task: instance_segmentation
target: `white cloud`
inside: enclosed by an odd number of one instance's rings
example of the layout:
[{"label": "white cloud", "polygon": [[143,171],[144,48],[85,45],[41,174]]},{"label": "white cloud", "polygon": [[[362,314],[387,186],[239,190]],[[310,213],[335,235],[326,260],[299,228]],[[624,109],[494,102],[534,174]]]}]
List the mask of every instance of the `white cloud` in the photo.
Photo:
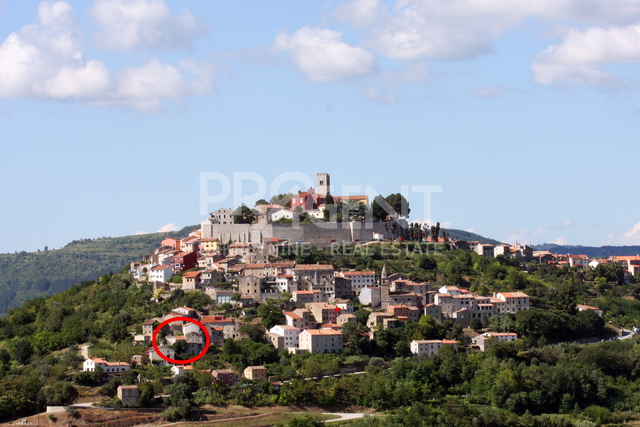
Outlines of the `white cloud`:
[{"label": "white cloud", "polygon": [[516,242],[529,244],[532,243],[539,243],[549,241],[549,243],[566,244],[566,243],[558,243],[562,241],[568,242],[567,238],[561,237],[555,238],[555,241],[552,241],[550,236],[551,230],[563,230],[576,228],[576,224],[573,220],[569,219],[560,224],[548,225],[542,226],[531,232],[527,229],[524,229],[513,232],[503,239],[505,242],[513,244]]},{"label": "white cloud", "polygon": [[596,85],[613,83],[616,79],[602,67],[608,64],[640,63],[640,26],[627,26],[625,27],[609,27],[605,28],[593,27],[583,30],[571,29],[565,37],[561,44],[551,46],[536,58],[532,65],[532,69],[535,81],[542,84],[549,84],[562,81],[571,83]]},{"label": "white cloud", "polygon": [[391,92],[381,92],[374,86],[370,86],[363,91],[362,94],[364,98],[385,104],[393,104],[396,100],[395,93]]},{"label": "white cloud", "polygon": [[[541,84],[560,82],[596,85],[618,82],[604,67],[609,64],[634,63],[640,62],[640,48],[637,24],[640,20],[640,3],[636,0],[617,0],[613,8],[610,0],[482,0],[398,0],[388,7],[379,0],[353,0],[340,4],[335,10],[336,17],[363,31],[369,48],[390,58],[413,61],[422,58],[453,60],[466,59],[493,52],[494,43],[508,31],[522,25],[527,19],[536,18],[569,28],[563,42],[550,47],[536,58],[532,65],[533,80]],[[504,91],[501,87],[478,87],[476,95],[482,97],[500,96]],[[568,22],[576,28],[569,27]]]},{"label": "white cloud", "polygon": [[512,0],[508,2],[493,0],[480,2],[473,0],[403,0],[397,1],[391,16],[371,28],[368,35],[371,46],[390,58],[412,60],[422,57],[431,57],[445,59],[455,59],[468,58],[491,52],[493,43],[502,33],[522,20],[527,4],[522,0]]},{"label": "white cloud", "polygon": [[491,52],[495,41],[506,31],[519,25],[528,18],[537,17],[551,22],[568,20],[590,25],[627,25],[640,20],[640,3],[636,0],[617,0],[614,8],[609,0],[482,0],[397,0],[390,11],[378,0],[354,0],[342,4],[335,9],[335,16],[357,28],[367,27],[370,45],[378,51],[391,58],[412,60],[421,57],[431,57],[445,59],[464,59]]},{"label": "white cloud", "polygon": [[290,35],[285,32],[279,33],[272,47],[277,51],[287,51],[291,54],[296,65],[313,81],[324,81],[343,80],[372,73],[375,67],[375,61],[372,53],[358,47],[353,47],[341,41],[342,33],[327,29],[304,27]]},{"label": "white cloud", "polygon": [[172,223],[168,223],[159,229],[157,232],[166,232],[179,231],[180,229],[179,227]]},{"label": "white cloud", "polygon": [[[124,104],[143,111],[153,111],[161,107],[163,99],[175,99],[190,95],[204,95],[210,93],[213,89],[213,83],[211,77],[211,68],[207,62],[199,63],[183,63],[179,68],[161,62],[154,58],[142,67],[126,67],[117,80],[117,87],[111,98],[107,98],[97,101],[103,104]],[[183,70],[192,73],[195,78],[190,82],[184,75]]]},{"label": "white cloud", "polygon": [[72,14],[72,10],[69,3],[62,1],[53,2],[51,1],[42,1],[38,8],[38,13],[40,24],[46,28],[60,28],[65,29],[71,27],[75,24]]},{"label": "white cloud", "polygon": [[465,231],[472,233],[475,233],[475,229],[473,228],[469,228]]},{"label": "white cloud", "polygon": [[213,92],[212,67],[206,62],[183,61],[177,67],[154,59],[139,67],[126,67],[121,73],[113,75],[102,61],[85,59],[80,46],[80,37],[68,2],[41,2],[39,9],[39,25],[30,24],[11,34],[0,44],[0,97],[29,97],[59,99],[80,99],[95,105],[118,105],[145,111],[158,111],[166,100],[172,100],[191,95],[206,95]]},{"label": "white cloud", "polygon": [[175,16],[168,7],[163,0],[97,0],[90,12],[94,17],[101,29],[97,36],[102,46],[115,50],[130,50],[141,47],[162,48],[181,48],[188,47],[191,41],[204,35],[207,30],[207,25],[186,10],[182,15]]},{"label": "white cloud", "polygon": [[615,232],[611,232],[607,234],[606,238],[600,243],[603,245],[640,245],[640,222],[639,222],[629,229],[625,230],[622,234]]},{"label": "white cloud", "polygon": [[106,66],[101,62],[93,60],[88,62],[81,68],[66,67],[62,68],[53,78],[47,80],[40,85],[36,85],[36,92],[48,97],[55,98],[66,98],[93,99],[104,95],[108,89],[110,76]]},{"label": "white cloud", "polygon": [[144,231],[139,231],[134,234],[136,235],[142,235],[149,234],[148,232]]},{"label": "white cloud", "polygon": [[337,7],[334,13],[337,18],[342,21],[347,22],[356,27],[363,27],[369,25],[385,16],[386,15],[386,11],[383,5],[377,0],[355,0],[351,2],[346,2]]},{"label": "white cloud", "polygon": [[548,242],[551,243],[563,246],[569,244],[569,240],[566,238],[562,237],[558,237],[553,241]]}]

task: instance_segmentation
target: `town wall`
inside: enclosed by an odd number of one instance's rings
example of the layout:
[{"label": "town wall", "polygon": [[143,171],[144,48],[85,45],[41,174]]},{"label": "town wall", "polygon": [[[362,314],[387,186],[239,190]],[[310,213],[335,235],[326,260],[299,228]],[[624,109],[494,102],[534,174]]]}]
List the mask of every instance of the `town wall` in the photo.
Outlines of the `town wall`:
[{"label": "town wall", "polygon": [[[357,241],[365,242],[373,240],[373,233],[388,235],[383,223],[377,222],[352,222],[332,223],[324,222],[316,223],[268,224],[212,224],[207,220],[201,224],[202,238],[217,238],[223,242],[232,241],[240,243],[261,243],[266,239],[274,237],[293,243],[300,241],[311,243],[326,243],[333,239],[337,242],[348,241]],[[401,227],[397,227],[397,234],[404,231]]]}]

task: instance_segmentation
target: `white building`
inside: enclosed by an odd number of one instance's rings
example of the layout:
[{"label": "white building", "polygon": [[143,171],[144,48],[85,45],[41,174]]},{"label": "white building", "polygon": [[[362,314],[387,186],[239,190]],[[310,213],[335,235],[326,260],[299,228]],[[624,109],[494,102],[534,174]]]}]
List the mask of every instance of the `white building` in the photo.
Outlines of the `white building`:
[{"label": "white building", "polygon": [[369,305],[373,308],[379,308],[381,304],[381,287],[366,287],[361,290],[359,294],[359,298],[360,302],[364,305]]},{"label": "white building", "polygon": [[[160,366],[166,366],[170,364],[156,353],[155,349],[151,348],[148,352],[148,355],[150,363]],[[159,346],[158,348],[163,355],[171,359],[175,359],[175,352],[172,348],[165,346]]]},{"label": "white building", "polygon": [[363,288],[370,286],[374,286],[376,282],[375,272],[371,271],[351,271],[349,272],[342,272],[343,276],[347,278],[351,279],[352,293],[353,291],[357,296]]},{"label": "white building", "polygon": [[171,265],[157,265],[159,266],[152,267],[149,272],[149,282],[160,282],[165,283],[171,278],[173,274]]},{"label": "white building", "polygon": [[489,332],[473,337],[472,342],[477,345],[478,345],[481,351],[485,351],[491,339],[493,339],[498,342],[515,342],[519,336],[515,333],[509,333]]},{"label": "white building", "polygon": [[500,312],[501,313],[507,312],[508,313],[516,313],[522,310],[530,310],[530,297],[526,294],[522,292],[503,292],[495,294],[497,299],[504,301],[504,311]]},{"label": "white building", "polygon": [[191,365],[173,365],[171,368],[173,378],[174,377],[184,374],[184,373],[189,372],[193,370],[193,366]]},{"label": "white building", "polygon": [[269,330],[271,337],[275,347],[279,350],[282,348],[298,347],[299,343],[299,337],[301,330],[297,327],[286,325],[276,325]]},{"label": "white building", "polygon": [[130,364],[123,362],[109,362],[101,358],[91,358],[84,361],[83,366],[83,371],[88,372],[94,372],[97,367],[101,367],[106,374],[120,374],[126,372],[130,370]]},{"label": "white building", "polygon": [[294,213],[293,212],[283,208],[275,208],[273,209],[267,213],[267,220],[271,222],[274,222],[284,218],[285,219],[293,220]]},{"label": "white building", "polygon": [[462,293],[460,289],[458,287],[454,286],[443,286],[437,291],[441,294],[450,295],[454,296],[455,295],[459,295]]},{"label": "white building", "polygon": [[485,257],[489,258],[493,258],[493,245],[491,245],[487,243],[483,244],[482,243],[476,246],[476,253]]},{"label": "white building", "polygon": [[423,355],[427,355],[428,358],[435,354],[438,354],[440,348],[445,345],[452,345],[457,351],[458,342],[454,340],[413,340],[410,345],[411,353],[416,356]]},{"label": "white building", "polygon": [[301,332],[299,336],[299,347],[301,350],[305,350],[313,354],[334,353],[338,354],[342,352],[343,348],[343,335],[341,332],[331,329],[308,329]]},{"label": "white building", "polygon": [[234,212],[232,209],[222,208],[210,213],[211,218],[210,219],[210,223],[217,224],[234,224]]}]

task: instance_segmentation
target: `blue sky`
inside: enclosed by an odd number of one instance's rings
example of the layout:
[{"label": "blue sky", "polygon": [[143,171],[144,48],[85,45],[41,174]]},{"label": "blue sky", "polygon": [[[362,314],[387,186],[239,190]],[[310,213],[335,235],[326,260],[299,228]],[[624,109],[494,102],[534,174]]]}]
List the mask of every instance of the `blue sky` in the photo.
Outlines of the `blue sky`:
[{"label": "blue sky", "polygon": [[[424,212],[422,194],[410,191],[411,220],[435,221],[511,243],[640,244],[640,216],[635,191],[639,121],[640,0],[397,0],[184,2],[175,0],[0,1],[0,145],[2,149],[0,229],[0,253],[58,247],[74,239],[126,235],[200,223],[206,217],[201,214],[201,176],[217,172],[237,186],[237,178],[254,174],[270,188],[275,179],[330,172],[335,195],[348,186],[368,187],[384,195],[399,192],[403,186],[438,186],[442,190],[431,194],[430,212]],[[258,186],[245,180],[239,190],[245,196],[253,194]],[[206,208],[234,207],[233,195]],[[204,191],[212,196],[222,188],[213,180]],[[283,192],[303,183],[289,180],[280,187]]]}]

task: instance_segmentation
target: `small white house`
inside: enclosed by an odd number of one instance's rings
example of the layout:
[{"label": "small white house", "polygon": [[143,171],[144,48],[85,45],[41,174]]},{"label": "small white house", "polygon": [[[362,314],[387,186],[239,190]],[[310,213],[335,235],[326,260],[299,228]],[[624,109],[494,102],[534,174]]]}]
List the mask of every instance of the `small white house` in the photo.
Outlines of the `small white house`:
[{"label": "small white house", "polygon": [[423,355],[430,357],[435,354],[438,354],[440,348],[446,345],[452,345],[457,351],[458,342],[455,340],[413,340],[410,345],[411,353],[416,356]]},{"label": "small white house", "polygon": [[180,375],[193,370],[193,366],[191,365],[173,365],[171,369],[173,378],[174,377]]},{"label": "small white house", "polygon": [[269,211],[267,215],[269,221],[274,222],[279,220],[283,218],[286,219],[293,219],[294,214],[293,212],[286,209],[281,209],[277,208],[270,211]]},{"label": "small white house", "polygon": [[[156,353],[155,349],[151,348],[153,349],[148,350],[148,355],[150,363],[155,364],[159,366],[166,366],[170,364]],[[163,355],[171,359],[175,359],[175,352],[172,348],[165,346],[159,346],[158,348]]]},{"label": "small white house", "polygon": [[101,367],[106,374],[120,374],[126,372],[130,370],[130,364],[123,362],[109,362],[101,358],[90,358],[85,360],[83,364],[83,371],[88,372],[94,372],[97,367]]},{"label": "small white house", "polygon": [[158,282],[165,283],[172,277],[173,273],[171,265],[158,265],[151,268],[148,276],[150,282]]},{"label": "small white house", "polygon": [[481,351],[485,351],[491,339],[493,339],[498,342],[515,342],[519,336],[515,333],[509,333],[489,332],[485,333],[477,336],[472,339],[472,343],[477,344]]}]

